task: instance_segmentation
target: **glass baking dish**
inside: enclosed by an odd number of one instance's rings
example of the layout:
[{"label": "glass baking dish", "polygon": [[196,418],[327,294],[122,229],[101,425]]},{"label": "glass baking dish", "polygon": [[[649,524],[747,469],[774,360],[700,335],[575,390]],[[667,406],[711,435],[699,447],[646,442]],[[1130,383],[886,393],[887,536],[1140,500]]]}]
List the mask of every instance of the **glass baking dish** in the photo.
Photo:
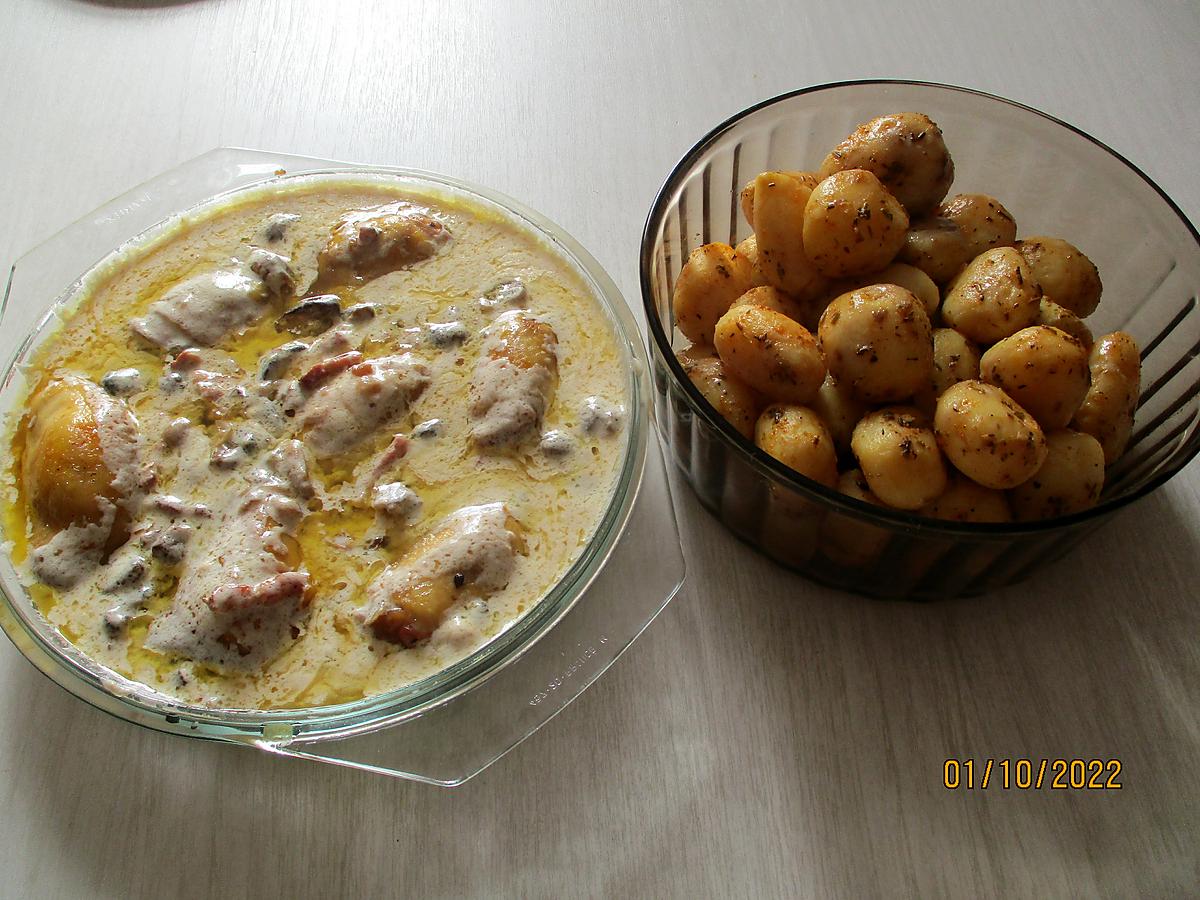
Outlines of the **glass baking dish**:
[{"label": "glass baking dish", "polygon": [[[1200,451],[1200,312],[1200,237],[1181,211],[1146,175],[1114,151],[1070,125],[1011,101],[963,88],[905,81],[861,81],[816,86],[764,101],[722,122],[687,152],[668,177],[649,213],[641,244],[641,283],[654,371],[657,423],[671,458],[704,505],[733,533],[770,557],[822,583],[878,598],[934,599],[977,594],[1021,580],[1061,556],[1126,505],[1166,482]],[[1142,395],[1128,452],[1110,468],[1100,504],[1084,513],[1009,526],[939,521],[854,500],[796,473],[755,446],[712,409],[684,373],[674,354],[688,344],[675,328],[671,292],[690,251],[708,242],[738,243],[752,233],[738,207],[741,186],[760,171],[810,168],[861,122],[899,110],[925,112],[941,126],[957,170],[952,192],[984,192],[997,196],[1014,215],[1021,235],[1062,235],[1085,250],[1098,266],[1105,286],[1099,309],[1087,321],[1096,335],[1123,329],[1136,339],[1143,355]]]},{"label": "glass baking dish", "polygon": [[189,706],[155,692],[89,660],[37,612],[6,553],[0,555],[0,626],[23,654],[54,681],[91,704],[122,719],[167,732],[252,746],[271,753],[316,759],[439,784],[456,785],[482,770],[551,718],[612,664],[674,595],[683,581],[684,565],[662,456],[649,425],[648,365],[638,328],[619,291],[594,259],[565,232],[532,210],[485,188],[435,174],[391,167],[364,167],[320,159],[239,149],[221,149],[202,155],[120,196],[21,257],[10,272],[0,312],[0,415],[19,414],[24,392],[23,364],[40,341],[51,334],[92,270],[130,242],[146,240],[186,212],[232,191],[270,182],[330,175],[385,179],[441,194],[466,197],[532,231],[574,267],[608,313],[626,353],[630,402],[628,435],[618,484],[592,542],[558,585],[516,623],[463,660],[419,682],[388,693],[341,705],[294,710],[252,711]]}]

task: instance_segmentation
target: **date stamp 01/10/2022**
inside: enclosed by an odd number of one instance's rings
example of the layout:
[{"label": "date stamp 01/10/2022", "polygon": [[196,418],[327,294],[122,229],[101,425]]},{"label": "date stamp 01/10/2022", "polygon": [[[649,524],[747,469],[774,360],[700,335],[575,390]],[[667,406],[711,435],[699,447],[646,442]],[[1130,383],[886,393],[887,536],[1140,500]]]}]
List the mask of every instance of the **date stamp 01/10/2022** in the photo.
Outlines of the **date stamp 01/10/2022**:
[{"label": "date stamp 01/10/2022", "polygon": [[996,788],[1004,790],[1080,790],[1101,791],[1122,790],[1122,762],[1117,759],[1037,759],[1015,758],[959,759],[945,759],[943,766],[943,786],[949,790],[968,790]]}]

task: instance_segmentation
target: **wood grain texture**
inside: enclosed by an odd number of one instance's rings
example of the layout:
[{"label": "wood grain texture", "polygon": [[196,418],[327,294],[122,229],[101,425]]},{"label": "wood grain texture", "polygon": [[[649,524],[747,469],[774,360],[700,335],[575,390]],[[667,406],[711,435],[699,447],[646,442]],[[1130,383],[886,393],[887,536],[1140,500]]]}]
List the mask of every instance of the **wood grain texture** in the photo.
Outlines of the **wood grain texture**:
[{"label": "wood grain texture", "polygon": [[[690,570],[685,591],[615,668],[556,720],[476,780],[453,792],[146,732],[85,707],[36,673],[5,641],[0,646],[0,889],[2,896],[736,896],[1189,896],[1200,882],[1200,606],[1200,471],[1194,466],[1034,582],[983,599],[936,605],[882,604],[818,588],[763,561],[718,527],[688,494],[677,494]],[[1073,122],[1137,161],[1195,220],[1200,217],[1200,183],[1195,176],[1200,11],[1190,2],[973,4],[946,2],[831,4],[492,4],[222,0],[152,4],[30,0],[5,5],[0,33],[0,169],[4,175],[0,260],[8,260],[123,189],[219,144],[438,169],[493,186],[543,211],[583,241],[636,304],[636,250],[646,210],[671,165],[707,128],[751,102],[804,84],[868,76],[904,76],[972,85],[1028,103]],[[1122,792],[948,792],[940,786],[945,757],[1120,757],[1125,766]]]}]

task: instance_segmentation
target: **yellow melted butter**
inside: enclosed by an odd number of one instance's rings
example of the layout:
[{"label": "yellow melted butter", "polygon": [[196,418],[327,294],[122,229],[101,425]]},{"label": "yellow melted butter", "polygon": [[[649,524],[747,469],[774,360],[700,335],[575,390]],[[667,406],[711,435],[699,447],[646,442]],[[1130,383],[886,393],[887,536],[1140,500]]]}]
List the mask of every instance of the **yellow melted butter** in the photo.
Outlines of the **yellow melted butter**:
[{"label": "yellow melted butter", "polygon": [[[280,245],[258,244],[291,256],[300,293],[315,274],[315,260],[333,225],[344,213],[406,198],[429,206],[448,223],[454,240],[432,259],[340,293],[344,304],[377,303],[397,327],[376,333],[363,345],[364,357],[411,351],[432,367],[435,380],[404,418],[388,425],[343,458],[313,466],[313,477],[331,490],[354,478],[392,438],[426,419],[441,418],[445,430],[434,440],[412,438],[408,455],[391,474],[415,490],[424,504],[422,517],[411,527],[390,527],[384,550],[366,551],[367,535],[379,531],[374,511],[361,505],[315,510],[295,536],[315,597],[304,633],[256,672],[224,671],[156,653],[142,646],[152,620],[171,606],[175,579],[159,575],[147,607],[116,640],[100,624],[113,598],[31,584],[30,593],[39,610],[84,652],[120,674],[188,702],[248,708],[280,708],[338,703],[402,686],[435,673],[508,627],[559,581],[590,539],[609,501],[626,437],[588,437],[577,426],[584,399],[592,395],[627,406],[625,360],[603,310],[572,268],[543,242],[493,211],[453,198],[423,196],[407,187],[330,180],[250,195],[187,217],[91,276],[57,333],[39,347],[26,378],[32,392],[59,373],[74,372],[96,381],[111,370],[133,367],[142,371],[148,388],[127,400],[145,435],[180,413],[177,399],[168,416],[156,387],[164,358],[132,341],[126,324],[181,280],[242,258],[267,217],[279,211],[302,216]],[[480,641],[452,648],[433,641],[407,650],[371,640],[353,616],[366,585],[442,518],[462,506],[504,501],[521,526],[526,550],[508,587],[490,598]],[[542,427],[572,431],[579,445],[563,462],[546,459],[531,446],[509,456],[480,456],[468,447],[468,393],[482,339],[477,331],[495,316],[479,311],[478,296],[502,277],[520,277],[529,288],[529,310],[553,325],[559,338],[559,385]],[[30,514],[20,477],[25,418],[8,424],[11,456],[0,513],[18,565],[29,557]],[[263,353],[296,337],[275,329],[281,306],[269,308],[258,322],[217,346],[253,374]],[[463,347],[437,351],[412,331],[425,322],[459,318],[472,334]],[[171,494],[172,461],[164,458],[158,491]],[[200,423],[199,403],[183,413]],[[220,427],[209,424],[204,431],[215,440]]]}]

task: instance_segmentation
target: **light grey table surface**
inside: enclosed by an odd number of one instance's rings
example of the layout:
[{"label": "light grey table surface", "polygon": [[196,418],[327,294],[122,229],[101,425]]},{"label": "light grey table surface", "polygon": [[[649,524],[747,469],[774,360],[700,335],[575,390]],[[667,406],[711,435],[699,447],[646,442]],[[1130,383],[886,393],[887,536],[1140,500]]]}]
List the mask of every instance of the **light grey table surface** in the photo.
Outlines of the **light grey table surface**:
[{"label": "light grey table surface", "polygon": [[[880,604],[816,587],[763,561],[727,534],[683,491],[676,494],[690,573],[684,591],[619,663],[563,715],[471,783],[449,791],[151,733],[94,712],[36,673],[7,642],[0,643],[0,896],[681,896],[1186,896],[1200,890],[1200,616],[1195,585],[1200,581],[1200,468],[1193,466],[1033,582],[977,600],[932,605]],[[93,207],[150,176],[221,144],[440,170],[490,185],[546,212],[593,252],[637,305],[636,251],[645,213],[671,165],[709,127],[748,104],[801,85],[878,75],[960,83],[1014,98],[1075,123],[1140,164],[1194,220],[1200,220],[1199,8],[1194,2],[846,3],[391,3],[230,0],[160,3],[7,0],[0,11],[0,260],[10,260]],[[941,764],[948,757],[1118,757],[1125,765],[1121,792],[946,791]]]}]

